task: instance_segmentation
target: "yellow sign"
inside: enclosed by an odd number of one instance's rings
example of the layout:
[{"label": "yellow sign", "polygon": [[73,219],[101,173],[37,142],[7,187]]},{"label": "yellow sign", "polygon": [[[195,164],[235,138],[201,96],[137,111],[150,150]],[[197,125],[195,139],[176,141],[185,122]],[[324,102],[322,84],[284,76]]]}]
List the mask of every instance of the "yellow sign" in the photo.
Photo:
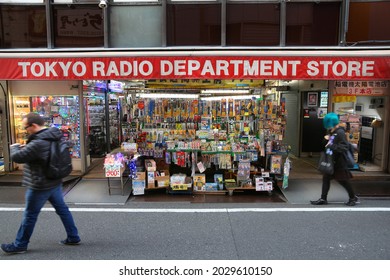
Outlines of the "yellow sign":
[{"label": "yellow sign", "polygon": [[172,184],[171,187],[172,190],[188,190],[188,188],[190,184]]},{"label": "yellow sign", "polygon": [[352,102],[356,102],[356,96],[346,95],[335,95],[337,96],[333,96],[332,101],[334,103]]}]

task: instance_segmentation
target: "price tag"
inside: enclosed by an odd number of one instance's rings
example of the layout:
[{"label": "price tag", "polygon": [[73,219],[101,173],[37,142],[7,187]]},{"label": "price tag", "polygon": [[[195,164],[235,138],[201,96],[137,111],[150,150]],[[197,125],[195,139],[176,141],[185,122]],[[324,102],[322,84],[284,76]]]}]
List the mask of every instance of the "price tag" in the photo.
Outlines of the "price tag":
[{"label": "price tag", "polygon": [[173,184],[172,186],[171,184],[171,189],[174,190],[188,190],[188,185],[186,184]]},{"label": "price tag", "polygon": [[113,168],[106,168],[105,171],[105,176],[108,177],[120,177],[121,175],[121,170],[120,166],[113,166]]}]

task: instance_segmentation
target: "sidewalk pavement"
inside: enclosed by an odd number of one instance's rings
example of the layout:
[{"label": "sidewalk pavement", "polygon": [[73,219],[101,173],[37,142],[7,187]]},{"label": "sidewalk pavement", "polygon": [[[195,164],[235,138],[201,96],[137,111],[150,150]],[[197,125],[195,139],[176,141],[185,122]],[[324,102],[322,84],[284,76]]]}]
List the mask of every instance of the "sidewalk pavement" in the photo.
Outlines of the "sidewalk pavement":
[{"label": "sidewalk pavement", "polygon": [[[271,195],[265,192],[245,191],[242,193],[235,193],[231,196],[223,194],[203,194],[176,195],[168,194],[160,190],[159,192],[151,191],[142,196],[135,196],[130,194],[130,187],[125,188],[125,194],[123,197],[119,191],[109,195],[107,181],[106,179],[82,179],[77,176],[71,176],[64,181],[64,191],[65,201],[71,205],[124,205],[127,203],[148,202],[175,203],[241,203],[272,203],[274,202],[292,204],[309,204],[309,200],[315,200],[319,198],[321,193],[321,177],[311,178],[300,178],[290,179],[288,188],[282,189],[277,187]],[[25,190],[21,185],[21,175],[5,175],[0,178],[0,203],[13,204],[23,204]],[[366,180],[352,180],[352,184],[358,196],[363,197],[377,198],[390,197],[390,181],[382,178],[378,180],[374,180],[375,177],[370,177]],[[332,181],[328,199],[329,202],[342,203],[348,200],[346,192],[337,182]]]}]

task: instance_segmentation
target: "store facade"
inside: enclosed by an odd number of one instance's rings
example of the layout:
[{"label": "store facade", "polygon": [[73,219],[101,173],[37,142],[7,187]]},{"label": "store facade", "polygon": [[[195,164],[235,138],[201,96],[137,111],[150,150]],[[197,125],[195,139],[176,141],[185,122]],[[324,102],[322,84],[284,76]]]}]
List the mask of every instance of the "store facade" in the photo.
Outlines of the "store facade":
[{"label": "store facade", "polygon": [[[329,111],[336,111],[348,125],[352,124],[350,139],[363,148],[359,156],[359,163],[373,162],[380,171],[389,172],[389,128],[388,123],[389,117],[389,55],[387,51],[372,52],[363,50],[350,57],[336,51],[327,53],[313,51],[304,56],[298,51],[286,57],[280,52],[252,52],[230,51],[186,52],[149,52],[129,53],[125,52],[89,54],[68,53],[64,56],[58,53],[42,54],[21,58],[11,54],[1,55],[2,68],[0,75],[4,89],[2,123],[7,129],[2,138],[4,151],[10,143],[25,141],[25,133],[19,126],[21,116],[31,111],[41,113],[47,120],[47,125],[58,126],[73,143],[72,155],[75,170],[86,173],[93,157],[105,156],[124,142],[152,142],[149,146],[141,146],[145,154],[158,154],[158,146],[161,142],[179,138],[164,136],[164,130],[180,134],[180,130],[197,136],[203,125],[210,130],[234,132],[256,138],[260,156],[265,156],[266,142],[270,139],[279,145],[288,146],[294,156],[306,156],[318,153],[321,148],[319,144],[323,134],[321,119]],[[4,152],[4,167],[8,172],[20,168],[11,162]],[[235,100],[217,91],[224,89],[239,96]],[[177,129],[177,124],[180,120],[188,126]],[[188,124],[188,120],[199,123],[196,128]],[[215,91],[214,97],[207,93],[206,89]],[[350,115],[359,118],[352,121],[347,120]],[[145,132],[144,138],[139,138],[139,131]],[[260,131],[266,131],[267,135],[258,136]],[[169,106],[163,100],[174,100]],[[162,93],[170,95],[168,99],[164,99]],[[266,126],[271,130],[261,130],[271,120]],[[188,141],[188,134],[182,139]],[[223,119],[216,123],[216,118]],[[175,123],[175,130],[170,126]]]},{"label": "store facade", "polygon": [[[248,158],[265,155],[282,150],[299,157],[314,156],[319,152],[323,132],[321,123],[323,115],[330,111],[337,112],[348,129],[350,141],[362,148],[357,158],[367,172],[371,163],[380,171],[389,172],[389,87],[390,1],[350,0],[301,1],[225,0],[190,1],[186,0],[108,0],[104,6],[93,0],[0,0],[0,28],[1,142],[4,171],[10,171],[22,168],[9,161],[9,143],[24,142],[26,136],[19,126],[20,116],[29,111],[38,112],[46,118],[47,124],[59,127],[74,145],[72,152],[75,170],[81,174],[88,172],[93,158],[103,157],[127,142],[138,142],[143,154],[153,154],[166,161],[180,158],[180,165],[192,165],[192,155],[176,153],[177,146],[192,143],[193,138],[207,137],[220,140],[232,133],[235,150],[230,159],[237,159],[245,153]],[[201,147],[202,162],[229,166],[229,159],[220,151],[227,144],[214,142]],[[167,148],[168,142],[175,143],[168,156],[162,155],[161,148]],[[258,149],[258,156],[251,153],[252,148]],[[216,149],[218,156],[212,155]]]}]

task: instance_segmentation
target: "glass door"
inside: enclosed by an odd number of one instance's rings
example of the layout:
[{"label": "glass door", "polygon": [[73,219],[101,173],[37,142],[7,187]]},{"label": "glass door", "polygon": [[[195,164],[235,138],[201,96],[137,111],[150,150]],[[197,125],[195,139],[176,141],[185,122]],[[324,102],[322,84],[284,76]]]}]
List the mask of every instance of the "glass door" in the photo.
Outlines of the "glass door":
[{"label": "glass door", "polygon": [[107,139],[106,134],[107,130],[106,111],[106,97],[105,99],[106,91],[106,83],[103,81],[84,81],[83,91],[85,110],[85,119],[86,135],[87,139],[86,144],[86,152],[93,158],[97,158],[104,157],[107,152]]}]

